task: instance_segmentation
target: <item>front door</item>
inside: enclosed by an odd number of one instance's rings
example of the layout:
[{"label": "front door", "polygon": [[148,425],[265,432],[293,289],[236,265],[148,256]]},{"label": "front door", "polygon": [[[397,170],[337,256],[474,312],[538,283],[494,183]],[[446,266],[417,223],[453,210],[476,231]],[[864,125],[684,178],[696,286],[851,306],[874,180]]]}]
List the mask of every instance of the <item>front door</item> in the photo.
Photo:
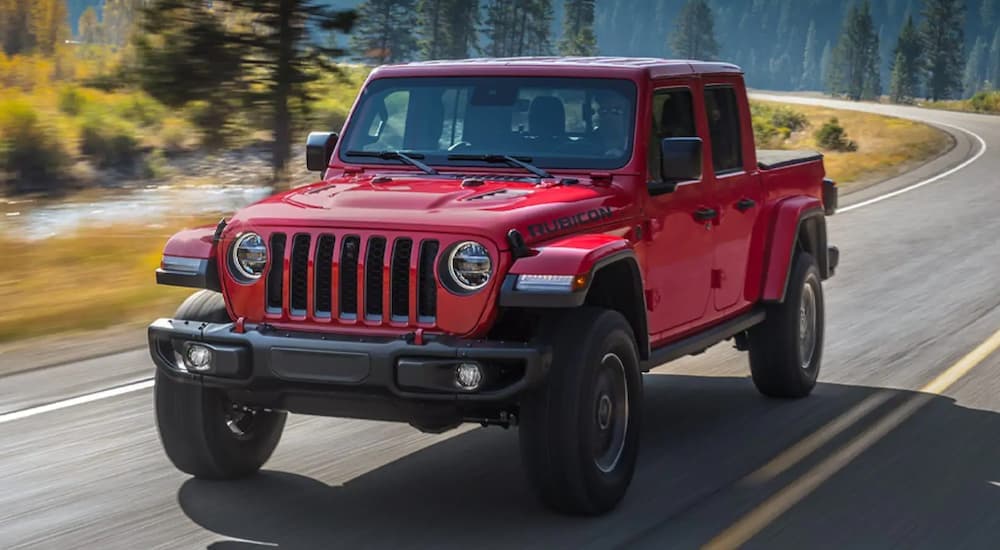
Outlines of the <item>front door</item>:
[{"label": "front door", "polygon": [[[649,242],[646,265],[647,303],[650,331],[654,339],[685,330],[685,326],[700,320],[708,309],[711,296],[711,271],[713,264],[713,223],[703,215],[710,208],[711,194],[703,179],[680,182],[672,192],[658,193],[651,185],[647,211]],[[648,164],[649,182],[662,182],[660,166],[660,142],[665,137],[698,137],[692,89],[688,87],[670,87],[655,90],[652,107],[652,124],[649,137]]]},{"label": "front door", "polygon": [[737,81],[728,83],[724,77],[717,77],[718,81],[706,83],[704,90],[704,102],[711,147],[706,153],[711,157],[711,169],[703,178],[712,190],[714,203],[719,213],[715,229],[715,270],[713,274],[715,310],[721,311],[746,305],[745,292],[751,242],[763,198],[757,167],[746,165],[753,155],[746,147],[752,146],[749,124],[744,125],[741,121],[748,121],[750,117],[748,106],[738,98],[745,96]]}]

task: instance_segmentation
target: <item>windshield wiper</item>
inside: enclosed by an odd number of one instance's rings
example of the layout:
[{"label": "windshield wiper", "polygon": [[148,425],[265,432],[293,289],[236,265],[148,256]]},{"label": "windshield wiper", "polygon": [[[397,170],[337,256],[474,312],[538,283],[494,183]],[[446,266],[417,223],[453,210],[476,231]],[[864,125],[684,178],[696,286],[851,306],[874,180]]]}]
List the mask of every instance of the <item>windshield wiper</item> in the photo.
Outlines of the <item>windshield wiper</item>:
[{"label": "windshield wiper", "polygon": [[424,154],[409,152],[403,152],[394,150],[376,151],[348,150],[344,155],[351,156],[368,157],[377,158],[385,160],[400,160],[421,170],[427,174],[432,175],[437,175],[438,171],[417,159],[424,158]]},{"label": "windshield wiper", "polygon": [[540,178],[552,178],[553,176],[546,171],[536,166],[529,164],[532,159],[529,157],[522,157],[516,158],[510,155],[490,154],[454,154],[447,157],[448,160],[458,160],[481,161],[492,163],[504,163],[522,168],[530,172]]}]

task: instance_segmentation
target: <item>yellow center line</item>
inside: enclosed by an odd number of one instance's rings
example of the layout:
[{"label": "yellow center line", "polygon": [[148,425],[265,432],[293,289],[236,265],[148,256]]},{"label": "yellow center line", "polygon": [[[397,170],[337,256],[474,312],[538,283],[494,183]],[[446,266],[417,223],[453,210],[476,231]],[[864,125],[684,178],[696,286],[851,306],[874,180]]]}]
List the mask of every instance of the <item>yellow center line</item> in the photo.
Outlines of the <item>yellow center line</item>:
[{"label": "yellow center line", "polygon": [[919,392],[854,439],[777,493],[752,510],[706,544],[704,548],[711,550],[735,548],[745,543],[775,520],[802,500],[823,483],[845,467],[858,456],[910,417],[936,396],[944,392],[980,363],[1000,348],[1000,329],[989,338],[921,388]]}]

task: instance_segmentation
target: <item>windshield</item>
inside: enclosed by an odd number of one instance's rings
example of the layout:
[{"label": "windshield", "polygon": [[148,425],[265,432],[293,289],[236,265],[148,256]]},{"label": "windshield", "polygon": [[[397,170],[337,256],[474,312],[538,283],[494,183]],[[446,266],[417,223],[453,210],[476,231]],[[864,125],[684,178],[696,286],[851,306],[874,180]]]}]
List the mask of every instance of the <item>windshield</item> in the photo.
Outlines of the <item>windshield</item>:
[{"label": "windshield", "polygon": [[[360,162],[359,158],[346,153],[402,151],[430,165],[449,166],[484,166],[486,157],[501,155],[514,157],[538,167],[576,169],[611,169],[623,167],[631,156],[635,111],[636,87],[631,81],[614,79],[495,77],[421,77],[375,79],[365,89],[341,142],[340,159],[346,162]],[[364,163],[400,163],[389,158],[371,155],[363,158]]]}]

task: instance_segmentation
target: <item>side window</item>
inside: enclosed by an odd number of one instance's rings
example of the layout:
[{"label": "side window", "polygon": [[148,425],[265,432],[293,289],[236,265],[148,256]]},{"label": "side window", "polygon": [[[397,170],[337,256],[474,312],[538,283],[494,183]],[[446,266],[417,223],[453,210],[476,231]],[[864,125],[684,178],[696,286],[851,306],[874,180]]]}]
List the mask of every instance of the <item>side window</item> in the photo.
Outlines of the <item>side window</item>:
[{"label": "side window", "polygon": [[660,144],[662,139],[677,137],[697,137],[694,120],[692,94],[688,88],[673,88],[655,91],[653,98],[653,116],[650,139],[648,141],[648,172],[651,181],[662,181],[660,166]]},{"label": "side window", "polygon": [[705,89],[705,104],[712,150],[713,168],[716,173],[721,173],[729,171],[737,171],[742,169],[742,152],[740,134],[740,122],[738,106],[735,90],[730,87],[710,87]]}]

